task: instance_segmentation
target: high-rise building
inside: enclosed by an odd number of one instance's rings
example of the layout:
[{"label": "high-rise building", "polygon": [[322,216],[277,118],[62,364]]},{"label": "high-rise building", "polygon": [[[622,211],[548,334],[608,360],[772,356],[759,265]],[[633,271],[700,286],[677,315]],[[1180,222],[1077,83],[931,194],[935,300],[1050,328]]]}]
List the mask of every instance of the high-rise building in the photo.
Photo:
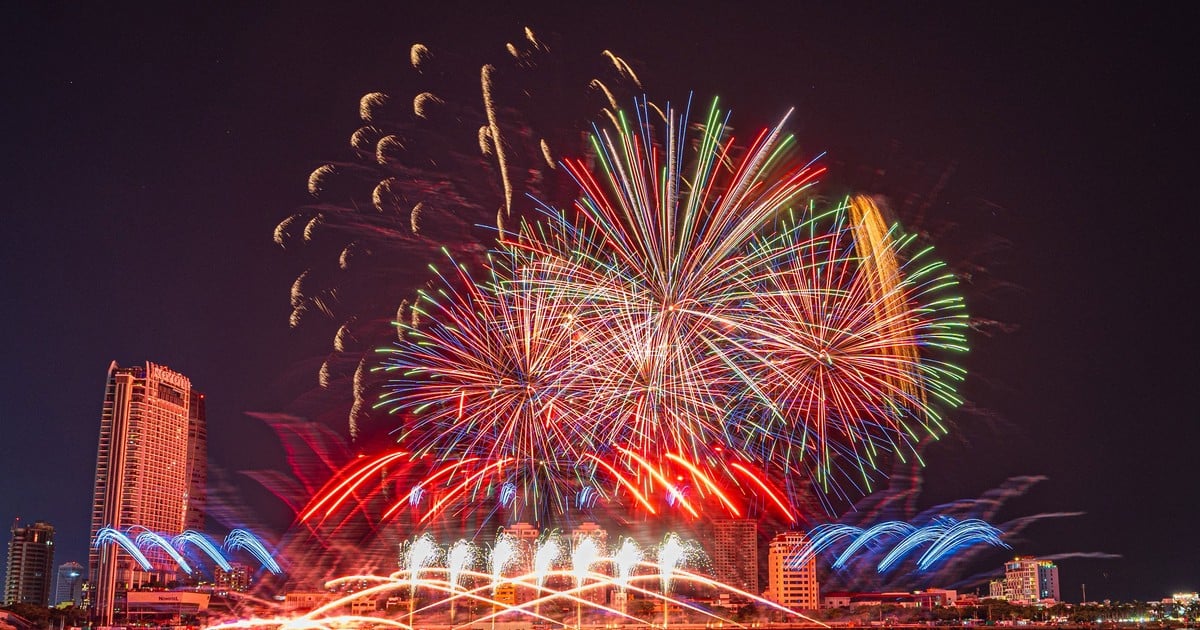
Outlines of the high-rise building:
[{"label": "high-rise building", "polygon": [[803,532],[787,532],[776,535],[769,544],[767,599],[792,609],[819,609],[819,586],[816,574],[816,558],[812,557],[798,567],[795,561],[804,547],[806,540]]},{"label": "high-rise building", "polygon": [[749,519],[719,519],[713,522],[712,538],[709,544],[714,576],[718,581],[752,594],[759,594],[758,580],[758,537],[756,521]]},{"label": "high-rise building", "polygon": [[54,540],[54,527],[40,520],[29,526],[23,526],[17,521],[12,525],[7,554],[7,573],[4,585],[3,605],[26,603],[49,607],[53,572]]},{"label": "high-rise building", "polygon": [[[202,528],[206,475],[206,434],[203,395],[193,390],[188,377],[154,363],[122,368],[115,361],[109,367],[99,436],[91,531],[93,539],[101,528],[110,527],[125,531],[136,525],[164,535],[176,535],[189,528]],[[163,551],[149,550],[146,554],[154,568],[145,572],[126,554],[120,552],[111,544],[98,549],[93,546],[88,558],[94,617],[99,625],[111,625],[116,593],[152,582],[170,582],[178,570]]]},{"label": "high-rise building", "polygon": [[186,477],[188,481],[187,507],[185,517],[185,529],[205,530],[205,511],[207,495],[207,427],[204,394],[192,390],[189,395],[188,416],[188,455]]},{"label": "high-rise building", "polygon": [[83,595],[82,590],[84,579],[84,567],[76,562],[68,562],[58,566],[55,590],[55,595],[52,602],[55,606],[69,603],[77,607],[82,605]]},{"label": "high-rise building", "polygon": [[1030,557],[1017,557],[1005,564],[1005,576],[1003,582],[1003,597],[1012,602],[1033,603],[1060,600],[1058,569],[1054,562]]}]

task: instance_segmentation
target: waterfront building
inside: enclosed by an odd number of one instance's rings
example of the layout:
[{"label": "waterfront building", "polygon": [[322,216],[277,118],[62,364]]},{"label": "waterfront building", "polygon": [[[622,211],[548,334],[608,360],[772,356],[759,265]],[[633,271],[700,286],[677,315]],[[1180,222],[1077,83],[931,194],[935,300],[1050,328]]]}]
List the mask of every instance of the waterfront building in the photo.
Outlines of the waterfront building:
[{"label": "waterfront building", "polygon": [[[189,529],[203,529],[204,490],[207,476],[204,395],[192,389],[190,378],[168,368],[148,362],[143,365],[121,368],[115,361],[109,367],[99,434],[91,529],[93,541],[101,528],[110,527],[124,531],[136,526],[170,537]],[[175,579],[177,567],[162,550],[150,550],[146,554],[153,567],[147,572],[112,544],[90,550],[88,568],[94,619],[98,625],[111,625],[113,610],[118,593],[151,583],[167,584]]]},{"label": "waterfront building", "polygon": [[768,588],[766,592],[766,598],[788,608],[814,610],[819,608],[819,586],[816,573],[816,557],[811,557],[802,564],[797,565],[796,560],[805,545],[805,534],[801,532],[786,532],[777,535],[770,541],[768,559]]},{"label": "waterfront building", "polygon": [[821,605],[822,609],[867,607],[887,604],[907,608],[930,608],[955,606],[958,599],[957,591],[945,589],[931,588],[910,592],[831,592],[821,595]]},{"label": "waterfront building", "polygon": [[709,545],[714,577],[719,581],[749,593],[759,593],[758,533],[756,521],[749,519],[716,519],[713,524],[712,537]]},{"label": "waterfront building", "polygon": [[850,607],[852,598],[854,593],[842,591],[836,591],[824,594],[821,598],[821,608],[825,609],[846,608]]},{"label": "waterfront building", "polygon": [[914,592],[914,595],[922,607],[952,607],[957,605],[958,597],[958,593],[956,590],[936,588],[929,588],[924,590]]},{"label": "waterfront building", "polygon": [[994,581],[988,586],[991,596],[996,597],[997,587],[1001,589],[1000,597],[1014,603],[1052,603],[1060,601],[1060,592],[1057,566],[1051,561],[1019,556],[1005,564],[1005,573],[1003,581]]},{"label": "waterfront building", "polygon": [[50,605],[51,583],[53,574],[54,540],[55,529],[50,525],[42,521],[38,521],[28,526],[21,526],[19,520],[14,522],[10,530],[10,538],[7,551],[7,573],[4,584],[3,605],[27,603],[45,607]]}]

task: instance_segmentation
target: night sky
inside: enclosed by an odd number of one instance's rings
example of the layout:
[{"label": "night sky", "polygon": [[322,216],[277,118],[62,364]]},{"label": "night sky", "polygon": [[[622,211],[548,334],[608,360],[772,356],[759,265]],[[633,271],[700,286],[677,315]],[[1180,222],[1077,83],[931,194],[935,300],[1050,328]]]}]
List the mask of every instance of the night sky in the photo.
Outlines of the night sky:
[{"label": "night sky", "polygon": [[397,2],[341,9],[339,3],[207,6],[189,11],[147,6],[6,4],[2,42],[7,67],[3,108],[2,243],[4,377],[0,381],[0,522],[46,520],[59,528],[56,562],[85,561],[92,481],[106,367],[152,360],[182,371],[207,395],[211,465],[227,472],[280,464],[271,433],[244,412],[281,410],[311,387],[329,336],[288,328],[288,289],[303,265],[271,242],[274,225],[308,200],[304,185],[313,167],[344,156],[361,94],[376,90],[410,92],[400,80],[413,41],[487,63],[527,25],[569,43],[572,54],[596,55],[608,47],[635,65],[652,99],[720,96],[740,125],[767,126],[793,105],[792,128],[806,148],[830,151],[830,166],[860,163],[899,145],[910,159],[955,167],[940,212],[963,226],[946,234],[990,234],[1008,246],[987,271],[1008,287],[975,299],[971,309],[1015,325],[1012,333],[974,338],[967,395],[994,418],[963,414],[953,435],[930,451],[923,504],[977,496],[1015,474],[1049,477],[1005,508],[1007,517],[1067,510],[1087,514],[1040,523],[1024,533],[1015,553],[1104,552],[1121,558],[1060,561],[1063,598],[1078,602],[1082,582],[1090,599],[1155,599],[1200,587],[1199,488],[1195,467],[1200,430],[1193,394],[1200,377],[1195,357],[1196,175],[1194,8],[1101,9],[1094,3],[1038,8],[997,3],[801,4],[785,11],[726,3],[720,11],[608,3],[523,10]]}]

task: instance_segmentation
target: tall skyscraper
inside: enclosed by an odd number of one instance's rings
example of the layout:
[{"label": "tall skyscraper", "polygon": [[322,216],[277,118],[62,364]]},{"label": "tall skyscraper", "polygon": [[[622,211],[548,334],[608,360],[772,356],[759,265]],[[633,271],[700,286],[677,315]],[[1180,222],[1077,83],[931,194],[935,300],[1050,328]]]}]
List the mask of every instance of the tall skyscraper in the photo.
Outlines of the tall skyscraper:
[{"label": "tall skyscraper", "polygon": [[805,535],[800,532],[786,532],[777,535],[771,541],[769,547],[769,583],[767,593],[767,599],[793,609],[819,609],[819,586],[816,575],[816,557],[809,558],[802,566],[795,566],[794,560],[803,548],[805,543]]},{"label": "tall skyscraper", "polygon": [[713,522],[713,535],[709,544],[714,576],[719,581],[756,595],[759,593],[758,580],[758,538],[756,521],[749,519],[718,519]]},{"label": "tall skyscraper", "polygon": [[[123,368],[113,361],[108,372],[99,437],[91,530],[93,539],[101,528],[110,527],[125,531],[136,525],[167,536],[202,526],[206,478],[206,434],[203,395],[193,390],[189,378],[155,363]],[[178,569],[162,551],[152,550],[146,553],[154,568],[144,572],[131,558],[110,544],[89,551],[89,568],[95,621],[100,625],[111,625],[116,593],[151,582],[170,582]]]},{"label": "tall skyscraper", "polygon": [[75,606],[82,606],[82,588],[84,580],[84,567],[76,562],[68,562],[58,566],[55,590],[55,595],[52,601],[53,605],[60,605],[69,602]]},{"label": "tall skyscraper", "polygon": [[44,606],[49,606],[53,571],[54,541],[54,527],[40,520],[29,526],[21,526],[19,521],[13,524],[10,531],[11,535],[7,552],[7,573],[4,586],[3,604],[28,603]]}]

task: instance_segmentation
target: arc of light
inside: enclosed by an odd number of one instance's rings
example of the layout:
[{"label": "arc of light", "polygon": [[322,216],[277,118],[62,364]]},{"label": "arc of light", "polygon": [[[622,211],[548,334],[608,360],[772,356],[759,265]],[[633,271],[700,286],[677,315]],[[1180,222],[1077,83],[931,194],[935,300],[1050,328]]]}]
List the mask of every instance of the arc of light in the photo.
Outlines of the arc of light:
[{"label": "arc of light", "polygon": [[772,488],[766,483],[755,475],[748,469],[736,461],[730,461],[729,465],[743,474],[761,488],[772,500],[784,515],[790,522],[795,523],[797,519],[788,508]]},{"label": "arc of light", "polygon": [[193,570],[180,553],[174,548],[170,544],[167,540],[160,535],[148,529],[142,528],[144,531],[138,535],[135,542],[140,547],[150,545],[160,548],[168,554],[185,573],[192,574]]},{"label": "arc of light", "polygon": [[859,535],[864,531],[860,528],[841,524],[823,524],[814,528],[808,533],[805,545],[802,549],[790,562],[791,567],[801,566],[842,538]]},{"label": "arc of light", "polygon": [[741,512],[736,505],[734,505],[724,492],[705,474],[696,466],[681,456],[674,453],[667,453],[666,457],[682,465],[692,473],[693,478],[699,480],[713,492],[727,508],[732,515],[737,517],[741,517]]},{"label": "arc of light", "polygon": [[979,519],[967,519],[954,525],[933,544],[920,558],[917,565],[919,570],[924,571],[928,569],[958,548],[976,542],[986,542],[994,546],[1006,548],[1012,548],[1001,540],[1002,531],[986,522]]},{"label": "arc of light", "polygon": [[606,469],[610,471],[622,485],[626,487],[637,500],[651,514],[656,514],[656,511],[639,489],[627,479],[614,467],[598,457],[592,454],[584,454],[589,458],[595,461]]},{"label": "arc of light", "polygon": [[249,531],[244,529],[233,529],[225,539],[224,548],[230,552],[239,548],[248,550],[260,563],[264,567],[274,574],[278,575],[282,573],[282,569],[266,549],[260,540]]},{"label": "arc of light", "polygon": [[512,458],[503,458],[481,469],[450,490],[445,496],[438,500],[420,520],[422,523],[439,512],[440,508],[465,489],[469,484],[485,475],[490,469],[502,467],[509,462]]},{"label": "arc of light", "polygon": [[679,490],[676,489],[661,473],[645,460],[629,449],[622,447],[616,447],[622,452],[636,461],[656,480],[675,497],[678,502],[690,513],[695,517],[699,517],[698,513],[690,504]]},{"label": "arc of light", "polygon": [[877,572],[883,573],[889,570],[916,547],[927,542],[934,541],[945,534],[948,527],[940,523],[934,523],[918,529],[905,538],[890,551],[880,562],[877,566]]},{"label": "arc of light", "polygon": [[[399,451],[382,457],[370,463],[337,484],[332,489],[328,489],[337,479],[332,479],[315,495],[321,498],[301,515],[299,520],[303,522],[310,518],[325,504],[335,497],[335,493],[340,493],[341,499],[337,501],[327,509],[324,516],[328,518],[346,499],[347,495],[357,489],[371,474],[391,461],[408,454],[407,452]],[[352,484],[347,492],[341,493],[342,489]]]},{"label": "arc of light", "polygon": [[105,544],[115,542],[129,554],[141,566],[143,570],[150,571],[154,568],[151,563],[133,541],[129,539],[127,535],[111,527],[105,527],[97,531],[94,547],[99,548]]},{"label": "arc of light", "polygon": [[832,565],[832,569],[842,568],[850,558],[864,546],[880,536],[891,534],[906,536],[918,529],[911,524],[901,521],[887,521],[875,525],[861,533],[838,557]]},{"label": "arc of light", "polygon": [[185,545],[190,543],[198,547],[207,555],[224,571],[232,571],[232,567],[227,560],[220,552],[214,544],[204,535],[193,530],[188,530],[172,538],[172,545],[181,551]]},{"label": "arc of light", "polygon": [[[472,457],[457,462],[447,467],[440,470],[431,476],[425,479],[418,484],[421,487],[428,487],[438,478],[449,473],[462,466],[479,460],[479,457]],[[408,500],[406,498],[399,501],[384,513],[381,520],[385,520],[394,514]]]}]

